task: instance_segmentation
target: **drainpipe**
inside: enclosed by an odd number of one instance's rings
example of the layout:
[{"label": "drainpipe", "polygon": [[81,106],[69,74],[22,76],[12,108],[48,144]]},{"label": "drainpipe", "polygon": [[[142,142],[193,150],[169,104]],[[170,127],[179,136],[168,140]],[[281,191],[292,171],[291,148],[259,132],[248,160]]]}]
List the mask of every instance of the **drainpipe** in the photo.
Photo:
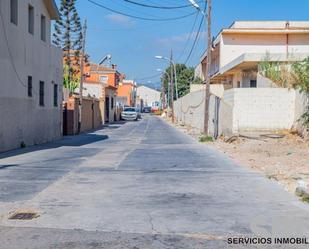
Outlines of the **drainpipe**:
[{"label": "drainpipe", "polygon": [[[288,60],[289,56],[289,35],[287,32],[286,37],[286,60]],[[286,29],[289,29],[290,25],[290,23],[288,22],[286,22]]]}]

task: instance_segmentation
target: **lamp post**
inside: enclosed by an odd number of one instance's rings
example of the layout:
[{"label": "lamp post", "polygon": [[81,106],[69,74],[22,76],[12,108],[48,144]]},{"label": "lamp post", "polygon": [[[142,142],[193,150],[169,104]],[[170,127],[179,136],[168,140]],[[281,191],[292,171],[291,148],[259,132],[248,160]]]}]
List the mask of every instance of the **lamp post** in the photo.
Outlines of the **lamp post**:
[{"label": "lamp post", "polygon": [[208,135],[209,129],[208,131],[209,111],[210,89],[210,82],[211,78],[210,74],[211,62],[212,39],[211,28],[211,23],[212,5],[212,1],[210,0],[205,0],[207,4],[207,13],[205,13],[195,1],[196,0],[188,0],[192,5],[195,8],[199,11],[206,17],[207,17],[207,43],[208,41],[207,48],[207,58],[206,75],[206,79],[205,105],[204,126],[204,134]]},{"label": "lamp post", "polygon": [[161,56],[155,56],[156,59],[160,59],[169,61],[173,66],[173,68],[175,76],[175,84],[176,96],[177,101],[178,99],[178,91],[177,76],[176,65],[175,61],[167,57]]}]

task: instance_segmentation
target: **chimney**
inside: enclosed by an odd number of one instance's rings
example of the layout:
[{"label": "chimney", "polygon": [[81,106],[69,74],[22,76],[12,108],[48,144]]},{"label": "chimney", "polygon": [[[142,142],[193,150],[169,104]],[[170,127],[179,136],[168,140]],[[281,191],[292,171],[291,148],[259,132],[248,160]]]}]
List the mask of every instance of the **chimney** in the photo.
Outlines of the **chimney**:
[{"label": "chimney", "polygon": [[117,69],[117,65],[116,64],[112,64],[112,69],[116,70]]}]

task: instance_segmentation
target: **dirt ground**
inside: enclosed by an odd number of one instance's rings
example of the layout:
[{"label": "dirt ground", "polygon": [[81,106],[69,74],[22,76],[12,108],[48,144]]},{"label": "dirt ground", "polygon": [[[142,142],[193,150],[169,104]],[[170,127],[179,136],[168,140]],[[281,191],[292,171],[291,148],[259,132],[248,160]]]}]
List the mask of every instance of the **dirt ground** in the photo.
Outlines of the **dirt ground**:
[{"label": "dirt ground", "polygon": [[299,181],[304,181],[309,183],[309,142],[296,135],[290,134],[285,134],[284,138],[259,138],[262,140],[241,137],[237,137],[235,141],[229,143],[223,138],[217,140],[217,141],[208,143],[209,145],[218,149],[227,155],[239,164],[245,167],[249,167],[256,171],[261,172],[270,179],[274,179],[284,186],[287,191],[294,193]]},{"label": "dirt ground", "polygon": [[[244,136],[234,137],[228,141],[228,137],[223,138],[223,137],[213,142],[207,142],[208,145],[221,151],[227,155],[238,164],[244,167],[248,167],[256,171],[263,173],[267,178],[275,180],[285,188],[289,192],[294,193],[301,180],[309,184],[309,139],[304,139],[297,135],[286,131],[277,133],[281,135],[274,138],[259,136],[265,134],[242,134]],[[198,140],[200,135],[183,126],[175,125],[178,128]]]}]

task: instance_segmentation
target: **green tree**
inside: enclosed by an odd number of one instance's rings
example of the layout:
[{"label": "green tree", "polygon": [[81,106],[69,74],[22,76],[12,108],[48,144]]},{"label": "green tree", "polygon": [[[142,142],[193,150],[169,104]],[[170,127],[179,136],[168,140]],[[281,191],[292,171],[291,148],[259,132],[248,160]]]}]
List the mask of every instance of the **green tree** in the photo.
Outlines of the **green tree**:
[{"label": "green tree", "polygon": [[[309,57],[308,57],[302,61],[294,62],[274,62],[270,61],[268,53],[263,61],[259,65],[259,71],[264,77],[268,78],[274,82],[277,86],[297,89],[306,93],[309,97]],[[302,117],[305,125],[309,128],[309,107],[307,107],[307,111]]]},{"label": "green tree", "polygon": [[[190,89],[190,84],[198,84],[203,82],[201,80],[197,78],[196,80],[194,77],[194,68],[192,67],[188,67],[184,64],[176,64],[177,81],[178,87],[178,96],[181,97],[189,93]],[[170,66],[169,67],[165,69],[165,73],[163,74],[163,78],[161,79],[164,83],[165,88],[165,92],[167,95],[168,89],[168,85],[170,80],[171,74],[171,69],[173,73],[173,77],[175,80],[174,68]],[[174,83],[174,99],[176,99],[176,86]]]},{"label": "green tree", "polygon": [[61,4],[59,9],[60,15],[59,20],[54,24],[53,43],[58,47],[62,48],[64,57],[64,86],[69,89],[72,93],[77,86],[75,81],[80,73],[80,56],[82,45],[82,37],[83,39],[81,21],[76,8],[76,0],[61,0]]},{"label": "green tree", "polygon": [[[292,64],[292,68],[294,80],[294,88],[296,88],[300,89],[300,91],[308,93],[307,94],[308,97],[309,95],[309,57],[306,58],[306,59],[300,62],[296,62]],[[306,125],[309,129],[309,108],[307,105],[307,111],[303,114],[302,118],[304,125]]]}]

